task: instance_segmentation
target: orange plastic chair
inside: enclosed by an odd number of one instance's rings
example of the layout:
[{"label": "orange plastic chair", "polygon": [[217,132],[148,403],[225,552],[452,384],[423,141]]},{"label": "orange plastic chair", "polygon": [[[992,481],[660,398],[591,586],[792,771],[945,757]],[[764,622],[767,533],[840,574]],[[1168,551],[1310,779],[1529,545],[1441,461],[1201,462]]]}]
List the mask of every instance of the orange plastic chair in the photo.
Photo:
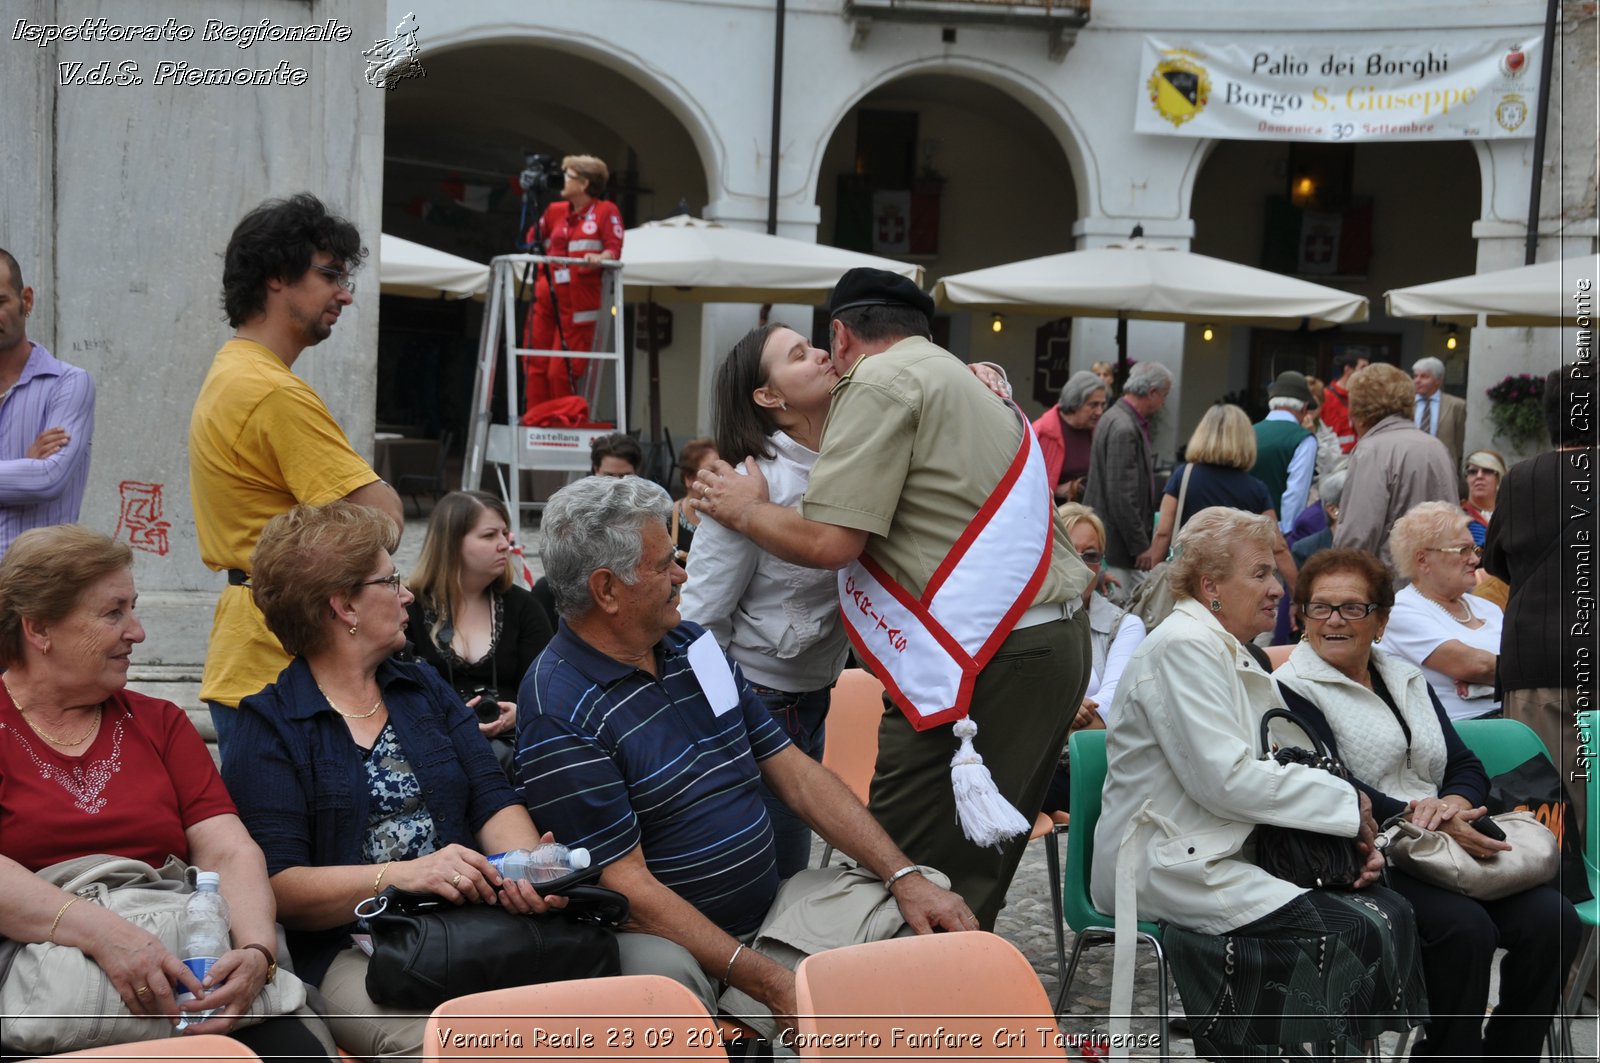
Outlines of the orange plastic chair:
[{"label": "orange plastic chair", "polygon": [[[878,748],[878,727],[884,712],[882,683],[868,671],[857,667],[843,670],[832,694],[827,718],[822,764],[840,777],[863,804],[868,803]],[[832,856],[832,846],[825,846],[820,866],[827,866]]]},{"label": "orange plastic chair", "polygon": [[676,981],[653,974],[564,981],[467,995],[441,1004],[428,1019],[424,1043],[423,1061],[512,1060],[587,1061],[604,1057],[727,1061],[718,1026],[695,995]]},{"label": "orange plastic chair", "polygon": [[1292,653],[1294,648],[1293,644],[1266,647],[1265,653],[1274,670],[1283,665]]},{"label": "orange plastic chair", "polygon": [[1065,1059],[1066,1038],[1058,1034],[1050,999],[1026,958],[1004,939],[984,931],[906,937],[832,950],[805,958],[796,970],[797,1030],[792,1043],[801,1059],[862,1060],[1026,1057],[1036,1059]]},{"label": "orange plastic chair", "polygon": [[260,1061],[260,1057],[241,1042],[230,1037],[213,1034],[167,1038],[107,1046],[64,1053],[42,1058],[55,1059],[92,1059],[102,1063],[124,1060],[150,1063],[154,1060],[186,1061],[227,1060]]}]

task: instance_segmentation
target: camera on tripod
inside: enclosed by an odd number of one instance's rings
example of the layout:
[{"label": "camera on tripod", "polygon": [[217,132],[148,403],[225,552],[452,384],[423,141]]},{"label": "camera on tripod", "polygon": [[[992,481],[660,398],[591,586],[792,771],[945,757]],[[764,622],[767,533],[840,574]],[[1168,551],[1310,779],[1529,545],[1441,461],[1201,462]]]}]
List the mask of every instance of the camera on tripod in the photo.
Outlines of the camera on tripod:
[{"label": "camera on tripod", "polygon": [[564,184],[564,173],[560,158],[551,154],[539,153],[526,153],[524,168],[519,176],[519,183],[524,192],[534,193],[539,198],[560,193]]}]

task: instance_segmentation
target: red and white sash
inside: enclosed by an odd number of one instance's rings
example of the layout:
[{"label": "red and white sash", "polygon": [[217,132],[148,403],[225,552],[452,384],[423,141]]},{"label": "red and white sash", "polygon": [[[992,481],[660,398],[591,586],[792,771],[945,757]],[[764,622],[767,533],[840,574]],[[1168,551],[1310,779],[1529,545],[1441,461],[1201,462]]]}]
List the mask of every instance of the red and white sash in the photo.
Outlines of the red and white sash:
[{"label": "red and white sash", "polygon": [[858,652],[917,731],[966,717],[975,679],[1031,603],[1049,568],[1052,537],[1052,497],[1039,447],[1027,419],[1013,406],[1022,422],[1022,438],[1017,453],[1001,480],[934,574],[920,599],[915,598],[865,553],[838,572],[838,589],[845,630]]}]

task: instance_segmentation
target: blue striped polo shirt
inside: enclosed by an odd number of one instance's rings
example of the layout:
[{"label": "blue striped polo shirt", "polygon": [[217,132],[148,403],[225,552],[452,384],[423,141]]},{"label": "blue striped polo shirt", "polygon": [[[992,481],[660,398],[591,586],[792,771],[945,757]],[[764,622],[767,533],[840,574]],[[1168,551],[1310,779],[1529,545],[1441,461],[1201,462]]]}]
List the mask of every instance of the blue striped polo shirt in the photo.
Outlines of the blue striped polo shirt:
[{"label": "blue striped polo shirt", "polygon": [[518,766],[526,802],[539,829],[552,831],[563,844],[588,848],[594,866],[603,867],[642,845],[651,874],[732,935],[754,932],[770,906],[779,884],[771,825],[758,790],[759,762],[791,744],[731,661],[741,704],[719,716],[714,715],[688,660],[687,648],[704,630],[691,622],[679,623],[656,647],[659,678],[606,656],[583,641],[564,622],[524,678],[518,694]]}]

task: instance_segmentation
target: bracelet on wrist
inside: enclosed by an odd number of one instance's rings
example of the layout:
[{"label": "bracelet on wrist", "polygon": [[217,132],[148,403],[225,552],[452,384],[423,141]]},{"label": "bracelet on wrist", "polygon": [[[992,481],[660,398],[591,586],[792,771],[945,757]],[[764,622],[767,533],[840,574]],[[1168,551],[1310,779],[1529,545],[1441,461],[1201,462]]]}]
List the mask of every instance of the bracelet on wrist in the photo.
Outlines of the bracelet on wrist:
[{"label": "bracelet on wrist", "polygon": [[746,947],[743,943],[739,943],[728,961],[722,981],[725,986],[730,984],[731,975],[735,962]]},{"label": "bracelet on wrist", "polygon": [[920,874],[921,870],[917,865],[913,864],[902,868],[896,871],[885,880],[884,884],[886,888],[891,890],[895,883],[904,878],[912,874]]}]

